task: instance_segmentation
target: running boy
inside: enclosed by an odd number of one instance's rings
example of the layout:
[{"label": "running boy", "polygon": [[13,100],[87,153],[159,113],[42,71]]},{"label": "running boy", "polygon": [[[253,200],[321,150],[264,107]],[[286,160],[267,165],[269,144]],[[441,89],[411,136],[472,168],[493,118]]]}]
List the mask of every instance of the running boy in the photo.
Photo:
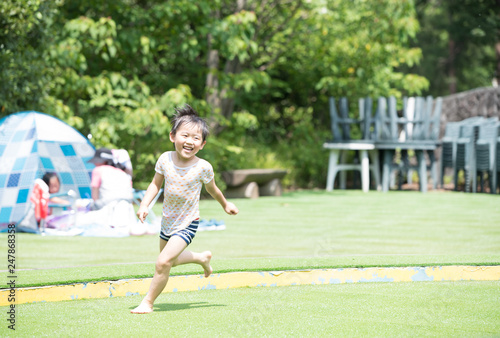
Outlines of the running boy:
[{"label": "running boy", "polygon": [[160,237],[160,253],[156,263],[154,276],[147,294],[139,306],[130,312],[135,313],[149,313],[153,311],[154,301],[166,286],[171,268],[178,265],[192,263],[200,264],[204,270],[205,277],[209,277],[212,272],[210,261],[212,255],[210,251],[199,253],[185,251],[186,247],[190,244],[195,235],[199,222],[199,203],[201,188],[204,183],[208,193],[219,202],[227,214],[235,216],[238,212],[237,206],[227,200],[214,182],[214,174],[212,166],[206,161],[195,156],[199,150],[203,149],[208,135],[208,128],[206,123],[191,106],[186,105],[180,109],[176,109],[177,113],[172,121],[172,128],[170,134],[170,140],[174,143],[175,151],[163,153],[157,161],[155,169],[156,173],[148,188],[137,213],[138,218],[143,222],[148,213],[148,206],[164,183],[164,197]]}]

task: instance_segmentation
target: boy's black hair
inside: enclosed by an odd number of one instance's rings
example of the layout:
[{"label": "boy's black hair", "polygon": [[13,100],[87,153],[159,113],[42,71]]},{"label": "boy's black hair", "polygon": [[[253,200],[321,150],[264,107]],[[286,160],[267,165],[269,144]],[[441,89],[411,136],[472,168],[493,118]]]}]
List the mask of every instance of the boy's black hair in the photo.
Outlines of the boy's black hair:
[{"label": "boy's black hair", "polygon": [[179,108],[175,108],[176,113],[173,118],[171,122],[171,131],[172,135],[175,135],[179,127],[184,124],[193,124],[199,127],[202,133],[202,140],[205,141],[208,136],[209,132],[208,126],[205,120],[199,116],[197,112],[189,105],[185,103],[184,107]]}]

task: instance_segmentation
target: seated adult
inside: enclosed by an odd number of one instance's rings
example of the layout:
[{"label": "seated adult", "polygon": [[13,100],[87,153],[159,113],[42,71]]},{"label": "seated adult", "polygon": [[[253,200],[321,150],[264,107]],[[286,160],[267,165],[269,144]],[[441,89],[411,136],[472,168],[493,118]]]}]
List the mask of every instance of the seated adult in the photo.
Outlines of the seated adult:
[{"label": "seated adult", "polygon": [[91,196],[93,200],[93,206],[91,211],[77,214],[76,224],[80,227],[91,226],[102,226],[117,229],[123,233],[123,235],[128,235],[131,228],[137,225],[134,209],[132,204],[133,194],[132,181],[131,176],[126,173],[123,166],[114,162],[111,150],[106,148],[101,148],[96,151],[94,157],[88,161],[96,166],[92,171],[91,184]]},{"label": "seated adult", "polygon": [[91,186],[91,196],[94,201],[94,205],[96,209],[100,209],[106,205],[112,202],[124,200],[131,202],[133,197],[132,180],[129,174],[125,172],[125,167],[119,163],[115,163],[112,151],[106,148],[99,148],[96,152],[93,158],[88,161],[96,166],[92,171]]}]

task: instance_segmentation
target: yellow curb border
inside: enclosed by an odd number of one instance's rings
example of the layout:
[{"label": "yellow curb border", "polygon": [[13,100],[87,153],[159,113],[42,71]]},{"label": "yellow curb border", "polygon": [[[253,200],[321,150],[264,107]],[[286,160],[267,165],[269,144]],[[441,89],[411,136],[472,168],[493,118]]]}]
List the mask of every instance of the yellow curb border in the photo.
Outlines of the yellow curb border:
[{"label": "yellow curb border", "polygon": [[[180,276],[171,276],[169,282],[163,293],[187,291],[249,287],[266,287],[296,285],[308,285],[331,284],[377,282],[458,281],[500,281],[500,266],[431,266],[427,267],[381,267],[325,269],[281,271],[253,272],[238,272],[214,274],[207,278],[198,275]],[[48,302],[115,297],[146,294],[152,278],[143,279],[128,279],[124,280],[80,283],[73,284],[23,288],[5,289],[0,290],[0,306],[8,306],[12,304],[19,304],[39,302]],[[12,301],[13,295],[16,301]]]}]

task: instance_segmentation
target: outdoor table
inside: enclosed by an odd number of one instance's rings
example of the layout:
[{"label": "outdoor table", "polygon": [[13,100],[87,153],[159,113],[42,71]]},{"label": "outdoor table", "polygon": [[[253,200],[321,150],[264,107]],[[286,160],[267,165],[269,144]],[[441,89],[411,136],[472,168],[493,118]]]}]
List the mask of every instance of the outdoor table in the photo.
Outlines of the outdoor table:
[{"label": "outdoor table", "polygon": [[386,192],[389,190],[390,180],[390,171],[393,158],[397,149],[402,150],[414,150],[417,158],[419,182],[419,187],[421,192],[427,192],[427,166],[424,155],[424,151],[427,151],[431,161],[431,168],[434,184],[437,185],[437,164],[434,152],[439,146],[439,142],[427,141],[421,141],[419,142],[383,142],[375,144],[377,148],[383,151],[382,185],[382,191]]},{"label": "outdoor table", "polygon": [[[350,143],[324,143],[322,148],[329,149],[329,160],[326,191],[332,191],[336,174],[340,171],[341,175],[345,175],[344,170],[359,170],[360,166],[359,164],[351,164],[345,163],[343,158],[346,151],[353,150],[359,151],[360,152],[362,192],[369,192],[370,182],[370,169],[373,170],[377,187],[380,185],[379,169],[379,161],[378,152],[375,147],[375,143],[361,140],[357,142],[351,140]],[[341,179],[341,185],[345,185],[345,179]],[[371,155],[373,164],[370,166],[370,156]],[[346,188],[344,186],[340,188]]]}]

